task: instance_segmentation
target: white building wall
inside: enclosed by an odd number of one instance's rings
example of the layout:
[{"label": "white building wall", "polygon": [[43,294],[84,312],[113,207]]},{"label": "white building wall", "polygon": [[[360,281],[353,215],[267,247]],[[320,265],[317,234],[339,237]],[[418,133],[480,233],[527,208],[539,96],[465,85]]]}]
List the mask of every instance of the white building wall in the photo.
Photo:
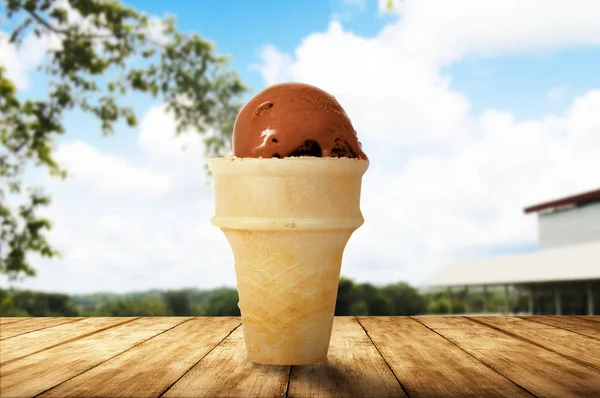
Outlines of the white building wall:
[{"label": "white building wall", "polygon": [[587,205],[559,210],[546,213],[540,213],[538,217],[539,244],[541,249],[552,247],[595,241],[600,241],[600,202],[596,202]]}]

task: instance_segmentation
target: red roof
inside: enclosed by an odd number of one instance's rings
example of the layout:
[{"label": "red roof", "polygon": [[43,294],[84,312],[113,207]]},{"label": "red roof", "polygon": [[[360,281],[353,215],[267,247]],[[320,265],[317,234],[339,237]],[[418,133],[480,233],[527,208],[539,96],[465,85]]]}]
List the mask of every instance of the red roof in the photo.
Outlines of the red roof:
[{"label": "red roof", "polygon": [[525,208],[524,211],[526,214],[559,207],[580,205],[592,202],[600,201],[600,189],[595,190],[587,192],[547,202],[542,203]]}]

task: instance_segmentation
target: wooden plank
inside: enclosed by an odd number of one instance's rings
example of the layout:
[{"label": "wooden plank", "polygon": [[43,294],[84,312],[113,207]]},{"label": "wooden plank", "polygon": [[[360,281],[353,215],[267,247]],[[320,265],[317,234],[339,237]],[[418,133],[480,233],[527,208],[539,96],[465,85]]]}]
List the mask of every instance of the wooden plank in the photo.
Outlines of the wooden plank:
[{"label": "wooden plank", "polygon": [[[600,392],[600,371],[573,361],[561,355],[481,324],[472,321],[463,317],[429,317],[425,316],[414,318],[433,329],[478,359],[535,395],[560,397],[567,396],[598,396]],[[539,329],[540,334],[544,334],[544,329]]]},{"label": "wooden plank", "polygon": [[397,377],[410,397],[462,396],[479,397],[509,397],[532,396],[521,388],[479,361],[443,337],[409,317],[357,317]]},{"label": "wooden plank", "polygon": [[23,321],[10,323],[2,326],[0,329],[0,340],[2,340],[34,331],[39,330],[58,325],[79,321],[84,318],[76,317],[78,318],[54,317],[40,317],[38,318],[30,318]]},{"label": "wooden plank", "polygon": [[247,361],[242,328],[239,327],[171,387],[162,397],[285,397],[290,366],[279,366],[259,365]]},{"label": "wooden plank", "polygon": [[113,328],[64,344],[28,356],[0,366],[0,389],[5,396],[18,397],[28,397],[36,395],[80,374],[105,361],[183,322],[186,318],[144,318]]},{"label": "wooden plank", "polygon": [[582,362],[600,369],[600,341],[589,337],[578,334],[556,327],[508,316],[504,317],[492,316],[479,316],[472,319],[478,322],[481,322],[526,340],[531,343],[536,344],[570,358],[573,360]]},{"label": "wooden plank", "polygon": [[81,320],[74,324],[70,323],[63,324],[31,332],[0,341],[0,365],[28,355],[71,341],[114,326],[137,319],[132,317],[128,318],[106,318],[89,318]]},{"label": "wooden plank", "polygon": [[586,316],[577,316],[577,318],[579,318],[590,321],[599,322],[600,322],[600,315],[590,315]]},{"label": "wooden plank", "polygon": [[30,317],[0,317],[0,325],[4,325],[10,323],[23,320],[30,319]]},{"label": "wooden plank", "polygon": [[334,321],[327,362],[312,365],[292,366],[288,390],[288,397],[305,397],[309,396],[328,397],[407,397],[398,381],[361,326],[354,317],[337,317]]},{"label": "wooden plank", "polygon": [[44,397],[158,397],[179,379],[187,371],[199,361],[231,332],[240,325],[240,319],[236,317],[217,317],[211,318],[203,317],[193,319],[163,333],[117,356],[86,372],[79,375],[40,395]]},{"label": "wooden plank", "polygon": [[526,316],[521,318],[523,319],[551,326],[557,327],[590,337],[600,340],[600,323],[592,322],[577,317],[563,316]]}]

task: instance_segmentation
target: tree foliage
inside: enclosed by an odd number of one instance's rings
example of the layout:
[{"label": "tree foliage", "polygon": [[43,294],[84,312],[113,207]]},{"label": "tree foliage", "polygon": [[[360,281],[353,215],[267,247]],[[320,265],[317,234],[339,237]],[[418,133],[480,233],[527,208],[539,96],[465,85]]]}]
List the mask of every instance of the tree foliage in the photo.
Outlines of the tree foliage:
[{"label": "tree foliage", "polygon": [[189,293],[183,290],[178,291],[168,291],[163,294],[163,300],[170,311],[173,315],[180,316],[187,316],[192,315],[192,308]]},{"label": "tree foliage", "polygon": [[26,291],[18,291],[11,294],[4,290],[0,290],[0,316],[33,316],[37,317],[48,316],[77,316],[78,312],[72,303],[69,296],[65,294],[61,294]]},{"label": "tree foliage", "polygon": [[14,82],[9,79],[6,69],[0,66],[0,271],[12,278],[35,275],[35,270],[28,258],[28,252],[51,258],[57,254],[45,236],[51,225],[50,220],[40,216],[39,209],[49,204],[50,198],[39,188],[24,185],[23,174],[30,167],[44,167],[54,176],[64,177],[66,172],[54,158],[54,144],[57,137],[65,134],[64,114],[74,110],[82,111],[98,122],[100,132],[105,135],[113,133],[115,124],[123,120],[128,126],[136,126],[137,118],[133,109],[124,102],[128,94],[139,93],[161,99],[175,119],[178,133],[193,131],[204,135],[207,156],[221,156],[230,146],[230,136],[235,118],[240,106],[239,99],[246,89],[234,72],[228,68],[228,59],[216,53],[213,45],[196,34],[183,34],[178,32],[173,19],[151,18],[114,0],[0,0],[4,14],[0,28],[0,39],[18,45],[29,35],[47,39],[51,44],[40,70],[46,76],[47,92],[44,98],[26,98],[18,92]]},{"label": "tree foliage", "polygon": [[339,283],[335,314],[337,316],[360,315],[415,315],[425,313],[427,308],[426,302],[416,289],[405,283],[390,284],[382,287],[378,287],[368,283],[356,284],[350,279],[342,277]]},{"label": "tree foliage", "polygon": [[109,302],[99,306],[94,311],[82,311],[81,315],[88,316],[166,316],[171,315],[166,305],[163,301],[155,297],[149,296],[141,299],[135,299],[130,297],[126,297],[121,299],[108,301]]},{"label": "tree foliage", "polygon": [[[62,294],[0,289],[0,317],[5,316],[168,316],[172,315],[189,316],[239,316],[238,293],[234,288],[220,288],[209,290],[188,289],[165,291],[153,290],[126,294],[102,293],[69,296]],[[356,284],[352,280],[342,277],[339,284],[335,316],[417,315],[424,314],[448,314],[452,304],[452,314],[466,313],[468,307],[470,313],[483,313],[483,295],[481,291],[453,291],[451,303],[447,291],[434,291],[421,294],[414,288],[404,283],[392,284],[380,287],[369,284]],[[511,312],[518,313],[527,312],[529,305],[526,290],[508,301],[502,288],[488,289],[487,312],[502,313],[508,308]],[[578,315],[587,314],[587,299],[584,292],[571,290],[563,295],[563,314]],[[535,304],[535,314],[553,314],[555,310],[554,305],[554,291],[538,292]],[[600,299],[596,298],[596,305],[600,305]]]},{"label": "tree foliage", "polygon": [[424,298],[418,292],[418,291],[406,283],[400,282],[400,283],[388,285],[382,288],[382,294],[390,299],[394,307],[395,315],[407,316],[426,313],[426,303]]},{"label": "tree foliage", "polygon": [[212,316],[240,316],[241,314],[238,304],[239,299],[237,290],[232,289],[226,292],[223,292],[216,296],[211,298],[202,308],[203,310],[203,315]]}]

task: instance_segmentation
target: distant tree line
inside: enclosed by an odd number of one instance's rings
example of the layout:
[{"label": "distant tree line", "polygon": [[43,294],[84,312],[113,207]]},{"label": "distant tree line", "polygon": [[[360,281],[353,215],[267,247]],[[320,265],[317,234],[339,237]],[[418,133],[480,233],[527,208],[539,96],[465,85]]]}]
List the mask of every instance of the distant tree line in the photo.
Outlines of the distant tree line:
[{"label": "distant tree line", "polygon": [[336,316],[359,315],[412,315],[423,314],[426,312],[427,304],[424,298],[416,289],[405,283],[400,283],[379,287],[373,285],[368,283],[356,284],[351,279],[341,278],[339,283],[335,314]]},{"label": "distant tree line", "polygon": [[0,316],[6,317],[23,316],[65,316],[69,317],[82,316],[239,316],[240,312],[237,306],[238,299],[237,290],[229,288],[221,288],[207,291],[191,289],[164,291],[150,291],[120,295],[107,293],[101,293],[85,295],[68,295],[64,294],[0,289]]},{"label": "distant tree line", "polygon": [[[0,289],[0,316],[138,316],[240,316],[237,291],[231,287],[210,290],[187,289],[166,291],[154,290],[120,295],[109,293],[101,293],[78,295]],[[457,292],[449,297],[444,291],[421,293],[407,283],[397,283],[384,286],[376,286],[369,283],[356,283],[350,279],[342,277],[339,283],[335,312],[335,316],[364,315],[378,316],[389,315],[406,316],[424,314],[448,314],[452,304],[452,313],[479,312],[484,311],[484,300],[487,312],[503,312],[507,308],[511,311],[525,311],[527,307],[526,297],[508,302],[500,290],[489,290],[485,301],[482,292]]]}]

